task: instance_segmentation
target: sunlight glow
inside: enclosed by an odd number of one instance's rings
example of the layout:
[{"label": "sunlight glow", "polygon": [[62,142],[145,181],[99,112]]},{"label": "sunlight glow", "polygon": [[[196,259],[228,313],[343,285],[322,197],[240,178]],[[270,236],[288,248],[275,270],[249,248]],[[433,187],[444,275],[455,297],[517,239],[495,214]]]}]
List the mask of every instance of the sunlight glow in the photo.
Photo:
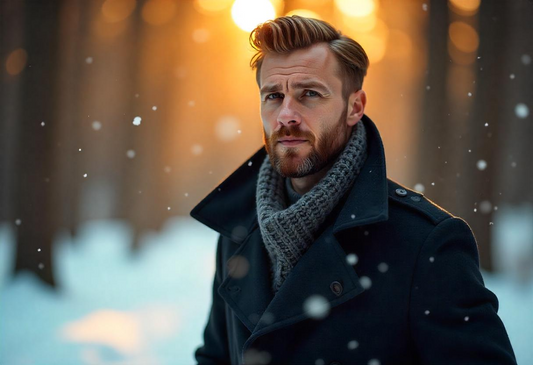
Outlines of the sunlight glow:
[{"label": "sunlight glow", "polygon": [[125,19],[131,15],[136,6],[135,0],[106,0],[102,6],[102,13],[106,21],[113,23],[121,21]]},{"label": "sunlight glow", "polygon": [[27,53],[23,48],[19,48],[10,53],[6,61],[6,69],[7,73],[13,76],[19,74],[23,70],[26,65],[27,61]]},{"label": "sunlight glow", "polygon": [[233,5],[231,12],[232,12],[232,17],[236,25],[241,29],[247,32],[252,31],[255,27],[261,23],[276,17],[275,9],[272,3],[267,0],[236,0]]},{"label": "sunlight glow", "polygon": [[346,15],[354,17],[363,17],[368,15],[377,10],[378,5],[377,1],[373,0],[335,0],[335,4],[340,11]]},{"label": "sunlight glow", "polygon": [[289,16],[296,15],[308,18],[321,19],[322,19],[317,13],[310,10],[304,9],[294,9],[287,13],[286,16]]},{"label": "sunlight glow", "polygon": [[482,0],[449,0],[449,6],[451,10],[460,15],[467,16],[475,15],[478,11],[481,1]]}]

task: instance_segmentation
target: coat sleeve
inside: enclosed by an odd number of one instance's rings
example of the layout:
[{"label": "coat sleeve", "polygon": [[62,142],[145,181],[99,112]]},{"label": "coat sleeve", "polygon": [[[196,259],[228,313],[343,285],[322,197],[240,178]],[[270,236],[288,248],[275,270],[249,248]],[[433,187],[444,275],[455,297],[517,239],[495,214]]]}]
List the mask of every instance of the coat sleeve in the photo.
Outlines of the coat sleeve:
[{"label": "coat sleeve", "polygon": [[476,241],[468,225],[460,218],[447,218],[434,228],[421,249],[416,266],[412,284],[409,314],[411,331],[421,364],[496,364],[501,365],[516,364],[516,359],[505,328],[497,313],[498,307],[498,298],[486,288],[479,270],[479,257]]},{"label": "coat sleeve", "polygon": [[202,346],[196,349],[195,354],[195,358],[199,365],[230,364],[230,359],[226,326],[225,303],[223,299],[218,294],[217,290],[222,281],[221,250],[222,252],[222,237],[220,236],[218,241],[216,253],[216,269],[213,282],[212,293],[212,304],[207,324],[204,331],[204,342]]}]

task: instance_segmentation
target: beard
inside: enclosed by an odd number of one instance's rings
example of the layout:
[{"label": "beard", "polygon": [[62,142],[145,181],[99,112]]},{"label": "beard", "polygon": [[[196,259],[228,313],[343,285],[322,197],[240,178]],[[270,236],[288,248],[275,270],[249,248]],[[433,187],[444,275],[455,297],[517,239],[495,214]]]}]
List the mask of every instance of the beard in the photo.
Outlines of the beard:
[{"label": "beard", "polygon": [[[300,130],[299,126],[292,126],[288,127],[284,125],[277,131],[273,132],[268,138],[263,128],[263,136],[265,145],[271,164],[278,174],[284,177],[295,178],[299,178],[317,173],[335,160],[346,145],[343,137],[346,133],[345,124],[347,113],[347,107],[343,112],[338,120],[335,124],[324,129],[320,136],[315,137],[312,133]],[[289,147],[284,146],[278,143],[280,137],[290,137],[308,140],[299,146]],[[300,156],[302,149],[307,148],[306,143],[310,144],[311,150],[306,156]]]}]

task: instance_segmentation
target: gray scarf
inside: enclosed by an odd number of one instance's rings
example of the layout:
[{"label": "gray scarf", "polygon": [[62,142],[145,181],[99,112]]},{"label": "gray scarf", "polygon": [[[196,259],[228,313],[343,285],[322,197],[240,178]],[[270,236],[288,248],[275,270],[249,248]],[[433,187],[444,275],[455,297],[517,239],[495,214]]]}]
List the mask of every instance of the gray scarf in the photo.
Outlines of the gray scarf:
[{"label": "gray scarf", "polygon": [[341,198],[352,185],[360,171],[366,158],[367,150],[366,132],[362,120],[355,125],[348,142],[329,171],[311,190],[306,193],[295,203],[288,207],[285,194],[284,178],[273,169],[268,155],[264,160],[259,172],[256,191],[256,200],[258,220],[262,237],[272,263],[271,272],[274,292],[278,291],[292,269],[314,240],[314,235]]}]

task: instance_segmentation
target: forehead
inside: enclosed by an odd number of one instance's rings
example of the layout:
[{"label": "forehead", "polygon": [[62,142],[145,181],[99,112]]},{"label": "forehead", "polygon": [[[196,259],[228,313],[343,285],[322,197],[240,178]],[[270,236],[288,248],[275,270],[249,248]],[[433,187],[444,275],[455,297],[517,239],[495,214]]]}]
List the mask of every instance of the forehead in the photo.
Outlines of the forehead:
[{"label": "forehead", "polygon": [[262,86],[266,83],[281,81],[288,79],[316,79],[325,83],[332,88],[341,87],[342,83],[339,77],[339,64],[335,56],[326,43],[320,43],[304,49],[299,49],[286,54],[266,54],[261,67],[260,81]]}]

